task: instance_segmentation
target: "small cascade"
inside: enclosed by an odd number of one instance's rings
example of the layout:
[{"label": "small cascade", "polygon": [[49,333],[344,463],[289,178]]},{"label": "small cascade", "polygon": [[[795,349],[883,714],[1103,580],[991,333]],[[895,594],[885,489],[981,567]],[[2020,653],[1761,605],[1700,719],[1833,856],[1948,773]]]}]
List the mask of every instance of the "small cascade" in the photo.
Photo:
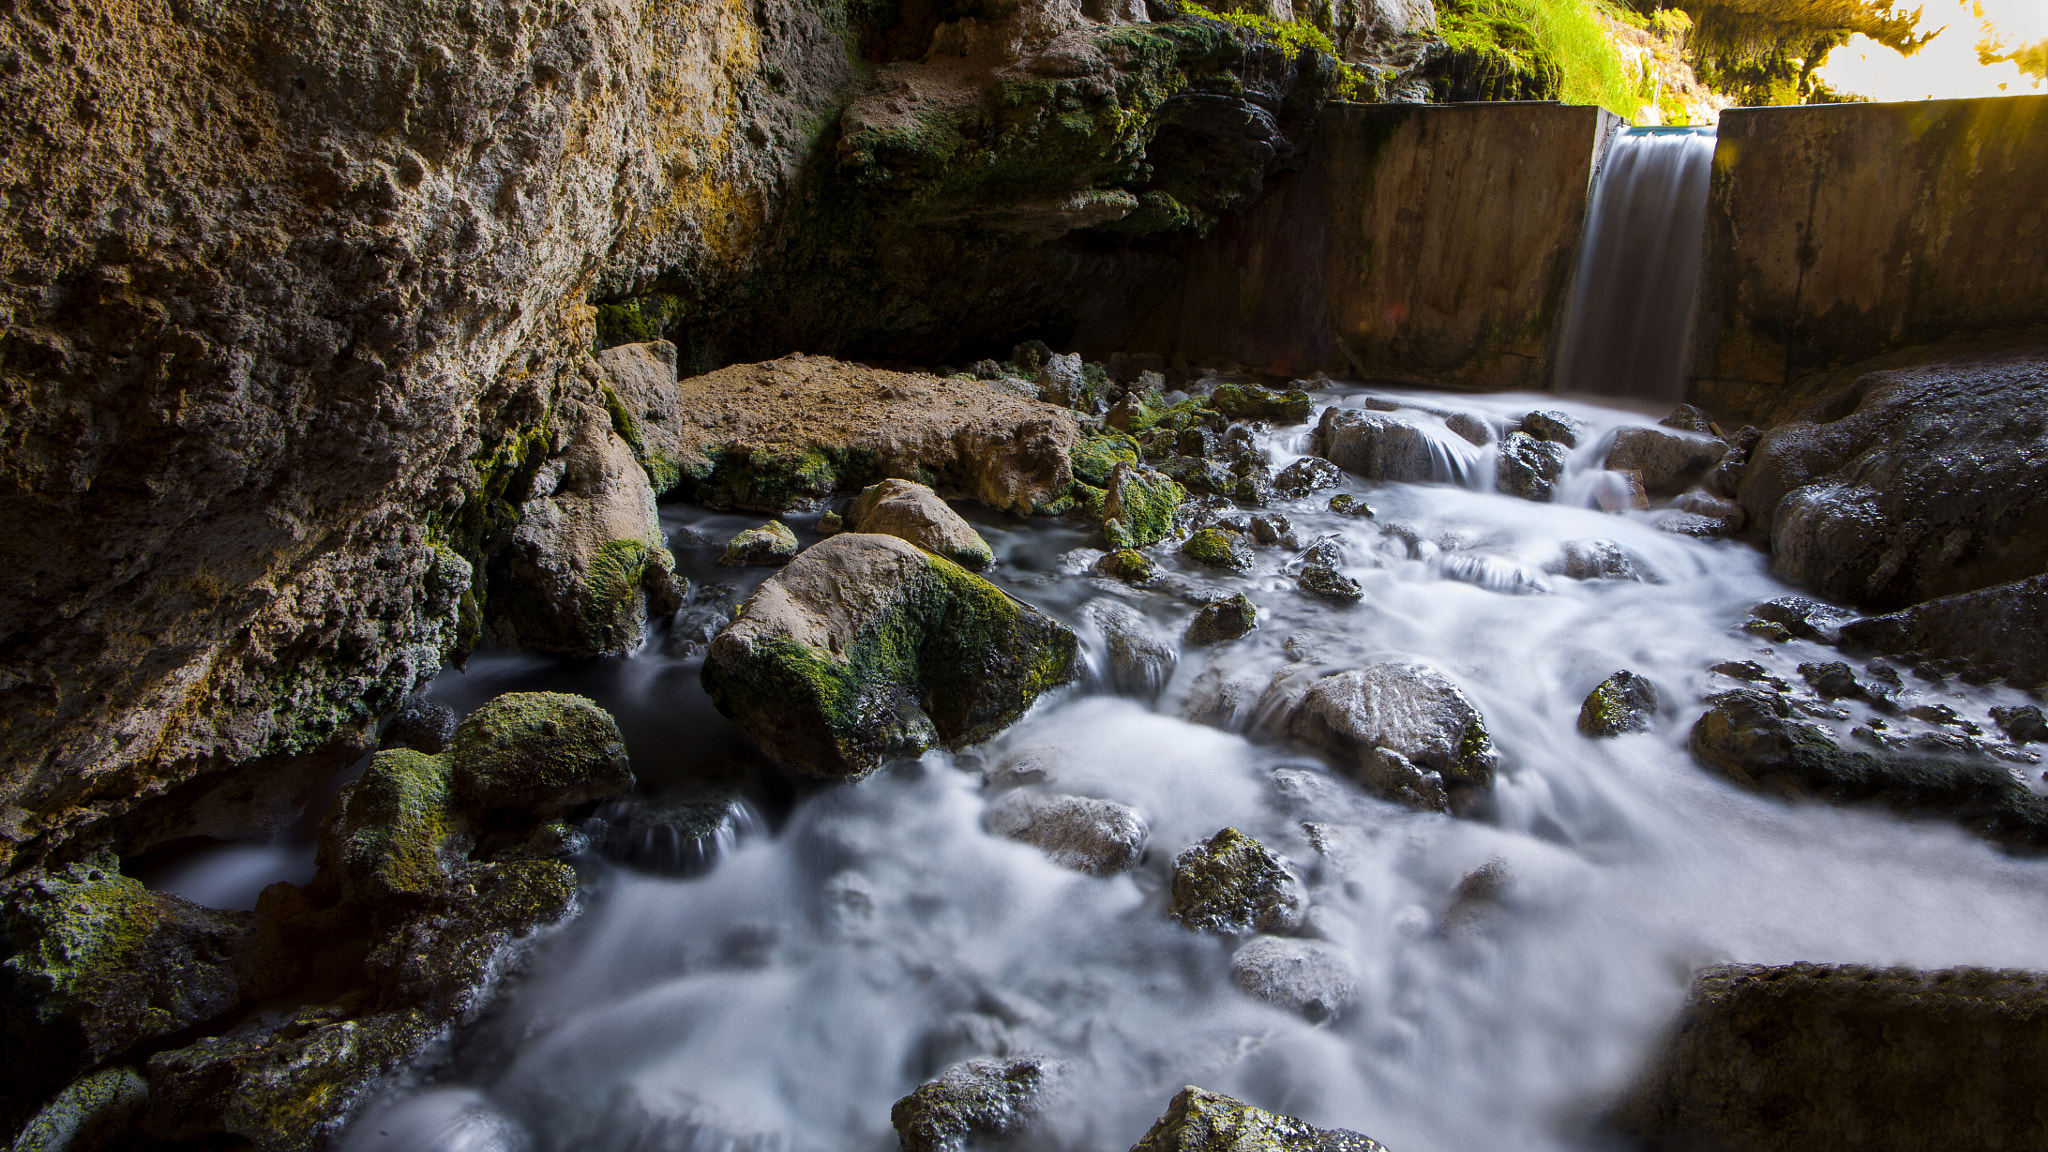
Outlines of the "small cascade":
[{"label": "small cascade", "polygon": [[1577,272],[1575,289],[1557,375],[1558,391],[1634,397],[1666,403],[1682,400],[1684,361],[1700,263],[1715,136],[1712,127],[1630,128],[1614,138],[1596,189]]}]

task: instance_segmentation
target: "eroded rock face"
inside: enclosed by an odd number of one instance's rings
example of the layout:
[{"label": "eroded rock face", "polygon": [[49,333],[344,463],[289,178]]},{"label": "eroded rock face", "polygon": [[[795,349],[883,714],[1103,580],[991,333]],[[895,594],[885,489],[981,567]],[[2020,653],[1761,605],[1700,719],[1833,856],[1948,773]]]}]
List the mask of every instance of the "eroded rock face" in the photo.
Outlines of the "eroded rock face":
[{"label": "eroded rock face", "polygon": [[1608,1116],[1610,1127],[1658,1152],[1707,1147],[1735,1152],[1804,1152],[1880,1145],[1889,1148],[2024,1147],[2040,1139],[2041,1105],[2031,1083],[2020,1071],[2048,1058],[2048,986],[2041,973],[1964,968],[1938,971],[1799,963],[1780,967],[1737,965],[1705,969],[1695,976],[1691,996],[1662,1052]]},{"label": "eroded rock face", "polygon": [[2016,686],[2036,690],[2048,684],[2048,576],[2039,576],[1990,588],[1930,600],[1901,611],[1841,624],[1837,633],[1848,646],[1952,664],[1970,679],[2003,679]]},{"label": "eroded rock face", "polygon": [[1258,1109],[1226,1096],[1190,1086],[1184,1088],[1131,1152],[1386,1152],[1383,1144],[1348,1130],[1318,1129],[1298,1119]]},{"label": "eroded rock face", "polygon": [[934,746],[959,747],[985,740],[1016,719],[1043,692],[1073,679],[1078,643],[1071,630],[952,563],[893,536],[848,532],[812,546],[760,587],[710,647],[703,672],[704,685],[721,711],[739,721],[770,754],[787,766],[827,777],[857,779],[890,758],[918,755]]},{"label": "eroded rock face", "polygon": [[1771,536],[1774,570],[1836,599],[1885,610],[2025,579],[2048,570],[2048,353],[2037,350],[1865,375],[1848,388],[1762,436],[1741,476],[1738,498],[1752,525]]}]

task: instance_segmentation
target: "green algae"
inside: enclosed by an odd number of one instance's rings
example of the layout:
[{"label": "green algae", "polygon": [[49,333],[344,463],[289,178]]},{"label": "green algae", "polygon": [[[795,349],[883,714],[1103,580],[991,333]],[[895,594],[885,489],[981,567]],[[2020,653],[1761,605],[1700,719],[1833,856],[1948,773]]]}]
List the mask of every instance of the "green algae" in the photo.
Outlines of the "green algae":
[{"label": "green algae", "polygon": [[1250,546],[1241,534],[1225,529],[1205,528],[1192,534],[1182,548],[1184,554],[1206,566],[1243,571],[1249,568],[1251,563]]},{"label": "green algae", "polygon": [[440,894],[448,886],[451,869],[463,850],[450,803],[450,766],[446,758],[406,749],[390,749],[377,753],[361,777],[339,795],[331,836],[344,899],[353,904],[371,904],[393,899],[422,899]]},{"label": "green algae", "polygon": [[473,813],[509,808],[545,816],[629,789],[634,781],[622,735],[611,715],[586,697],[566,693],[526,692],[500,695],[467,717],[457,728],[445,757],[451,768],[451,791],[466,811]]}]

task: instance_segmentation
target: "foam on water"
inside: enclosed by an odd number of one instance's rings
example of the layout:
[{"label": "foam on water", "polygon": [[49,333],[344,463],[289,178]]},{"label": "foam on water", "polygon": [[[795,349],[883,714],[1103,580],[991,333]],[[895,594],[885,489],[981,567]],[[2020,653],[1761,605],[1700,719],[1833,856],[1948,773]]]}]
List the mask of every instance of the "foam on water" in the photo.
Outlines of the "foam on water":
[{"label": "foam on water", "polygon": [[[350,1132],[349,1149],[893,1149],[890,1104],[949,1063],[972,1056],[1043,1052],[1072,1064],[1067,1099],[1026,1147],[1101,1151],[1130,1147],[1182,1084],[1195,1083],[1320,1123],[1361,1130],[1401,1152],[1601,1148],[1586,1119],[1652,1048],[1697,965],[1723,960],[2048,965],[2048,864],[2005,856],[1952,825],[1755,797],[1699,769],[1684,746],[1716,661],[1834,659],[1833,651],[1796,641],[1767,654],[1736,626],[1752,603],[1787,593],[1751,547],[1661,533],[1649,513],[1600,514],[1588,497],[1535,505],[1490,491],[1491,451],[1446,433],[1445,485],[1353,485],[1378,516],[1360,521],[1321,511],[1330,493],[1282,503],[1304,540],[1341,539],[1365,603],[1338,608],[1297,594],[1284,549],[1260,548],[1258,569],[1238,576],[1169,560],[1169,574],[1195,594],[1247,591],[1263,610],[1259,631],[1220,649],[1185,649],[1154,704],[1083,685],[1051,696],[988,746],[893,767],[853,787],[780,784],[697,688],[697,662],[664,655],[658,639],[630,660],[574,663],[484,654],[433,690],[463,708],[513,686],[589,691],[620,717],[645,786],[659,791],[748,771],[774,830],[736,839],[709,873],[686,879],[582,861],[591,887],[583,920],[547,942],[425,1097],[401,1094]],[[1376,799],[1240,713],[1247,735],[1181,720],[1197,696],[1229,677],[1265,685],[1388,658],[1427,661],[1458,681],[1483,709],[1503,762],[1486,819],[1421,815]],[[1164,912],[1173,853],[1228,824],[1260,838],[1292,860],[1312,894],[1309,931],[1346,949],[1361,977],[1358,1003],[1318,1025],[1246,996],[1230,980],[1231,942],[1182,930]],[[1100,880],[1053,866],[1039,850],[986,834],[981,773],[1029,757],[1056,790],[1129,803],[1152,827],[1148,858],[1134,873]],[[1131,605],[1170,638],[1187,624],[1191,599],[1085,576],[1091,536],[1080,528],[972,513],[1001,557],[994,579],[1102,642],[1086,611],[1104,597]],[[1581,699],[1622,667],[1654,679],[1665,701],[1654,730],[1595,742],[1575,730]],[[1661,582],[1577,581],[1543,572],[1567,540],[1612,539]],[[1434,398],[1502,421],[1535,407],[1564,408],[1590,425],[1589,443],[1638,416],[1546,397]],[[726,534],[759,520],[673,508],[664,515],[709,537],[677,549],[694,577],[732,579],[708,561]],[[1461,877],[1498,858],[1510,880],[1497,905],[1446,916]],[[1269,438],[1276,470],[1306,446],[1297,427]],[[1959,690],[1939,698],[1974,716],[2004,695]],[[1598,463],[1592,447],[1575,453],[1566,491]]]}]

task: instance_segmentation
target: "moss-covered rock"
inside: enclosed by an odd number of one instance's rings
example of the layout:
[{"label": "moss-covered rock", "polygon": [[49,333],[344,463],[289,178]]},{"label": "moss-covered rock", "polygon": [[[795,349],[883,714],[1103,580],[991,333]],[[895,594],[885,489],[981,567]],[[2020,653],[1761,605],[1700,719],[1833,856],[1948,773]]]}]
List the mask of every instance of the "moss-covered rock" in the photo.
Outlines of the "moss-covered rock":
[{"label": "moss-covered rock", "polygon": [[1209,567],[1243,571],[1251,568],[1252,556],[1250,544],[1240,533],[1227,529],[1211,527],[1198,530],[1192,534],[1182,547],[1183,554]]},{"label": "moss-covered rock", "polygon": [[1348,493],[1332,496],[1327,505],[1327,510],[1335,514],[1363,518],[1370,518],[1374,516],[1374,512],[1366,502]]},{"label": "moss-covered rock", "polygon": [[1300,885],[1276,855],[1257,840],[1231,828],[1224,828],[1208,841],[1189,846],[1176,856],[1173,869],[1170,913],[1189,929],[1241,936],[1257,932],[1290,933],[1302,923],[1306,901]]},{"label": "moss-covered rock", "polygon": [[994,562],[994,551],[972,526],[925,485],[892,477],[865,488],[846,513],[845,521],[853,530],[899,537],[972,570],[986,569]]},{"label": "moss-covered rock", "polygon": [[731,567],[752,566],[771,566],[785,563],[796,555],[799,549],[799,542],[790,528],[778,519],[738,533],[729,540],[718,561],[721,566]]},{"label": "moss-covered rock", "polygon": [[1654,717],[1660,701],[1656,686],[1646,678],[1624,669],[1617,672],[1596,686],[1584,701],[1578,720],[1579,731],[1588,736],[1603,737],[1647,729]]},{"label": "moss-covered rock", "polygon": [[768,752],[783,764],[829,778],[857,778],[893,757],[915,756],[935,746],[960,747],[986,739],[1016,719],[1040,694],[1073,678],[1078,644],[1071,630],[955,564],[891,536],[849,532],[813,546],[762,585],[711,647],[703,672],[704,685],[722,712],[740,722]]},{"label": "moss-covered rock", "polygon": [[903,1152],[958,1152],[972,1141],[1009,1139],[1020,1136],[1045,1113],[1063,1069],[1058,1062],[1034,1055],[999,1059],[975,1059],[947,1068],[941,1075],[895,1103],[890,1114]]},{"label": "moss-covered rock", "polygon": [[1157,568],[1153,561],[1143,553],[1132,549],[1120,549],[1106,554],[1098,563],[1096,567],[1099,573],[1133,584],[1141,584],[1150,580],[1157,574]]},{"label": "moss-covered rock", "polygon": [[1241,592],[1206,603],[1196,613],[1184,633],[1184,640],[1190,645],[1205,646],[1223,643],[1240,638],[1257,627],[1258,609],[1245,593]]},{"label": "moss-covered rock", "polygon": [[1344,575],[1334,566],[1322,564],[1311,564],[1304,566],[1295,581],[1299,590],[1308,595],[1338,603],[1356,603],[1364,599],[1364,590],[1357,580]]},{"label": "moss-covered rock", "polygon": [[1345,1130],[1319,1129],[1297,1119],[1259,1109],[1226,1096],[1188,1085],[1174,1098],[1168,1110],[1133,1148],[1131,1152],[1387,1152],[1383,1145],[1365,1136]]},{"label": "moss-covered rock", "polygon": [[339,879],[343,899],[352,904],[372,904],[392,899],[420,899],[440,894],[468,847],[466,829],[452,809],[449,760],[404,748],[379,751],[360,777],[337,794],[334,813],[323,830],[322,862]]},{"label": "moss-covered rock", "polygon": [[133,1066],[120,1065],[89,1074],[72,1083],[39,1111],[18,1133],[11,1152],[94,1152],[118,1145],[146,1110],[149,1099],[148,1084]]},{"label": "moss-covered rock", "polygon": [[1300,389],[1276,391],[1252,384],[1225,383],[1218,386],[1206,399],[1207,405],[1233,419],[1262,420],[1284,423],[1302,423],[1307,421],[1313,410],[1312,398]]},{"label": "moss-covered rock", "polygon": [[1070,451],[1073,475],[1076,480],[1096,488],[1104,488],[1109,484],[1111,475],[1119,464],[1135,464],[1141,459],[1139,443],[1129,436],[1111,431],[1086,434]]},{"label": "moss-covered rock", "polygon": [[588,698],[564,693],[536,692],[503,694],[472,713],[458,727],[447,756],[452,794],[467,811],[477,813],[508,808],[540,816],[554,815],[584,803],[625,792],[635,783],[622,735],[612,717]]},{"label": "moss-covered rock", "polygon": [[1102,505],[1106,535],[1112,547],[1119,550],[1143,547],[1165,539],[1174,533],[1178,513],[1187,495],[1185,488],[1164,475],[1133,461],[1120,461],[1112,470],[1106,484]]},{"label": "moss-covered rock", "polygon": [[138,881],[120,874],[111,856],[19,879],[0,917],[9,956],[0,966],[0,1101],[0,1117],[11,1130],[41,1103],[45,1096],[82,1071],[140,1045],[218,1017],[248,997],[276,991],[296,973],[272,926],[254,913],[207,909],[170,894],[151,892]]}]

